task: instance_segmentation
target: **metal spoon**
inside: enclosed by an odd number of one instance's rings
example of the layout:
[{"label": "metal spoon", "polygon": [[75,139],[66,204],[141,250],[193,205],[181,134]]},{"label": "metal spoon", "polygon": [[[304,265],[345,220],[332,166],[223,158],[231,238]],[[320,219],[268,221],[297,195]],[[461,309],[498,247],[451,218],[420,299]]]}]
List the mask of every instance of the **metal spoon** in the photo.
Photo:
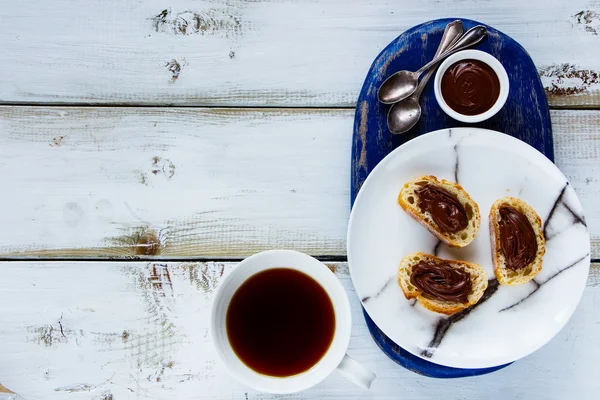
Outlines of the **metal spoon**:
[{"label": "metal spoon", "polygon": [[[395,134],[400,134],[408,131],[417,123],[421,116],[422,111],[419,101],[420,96],[428,81],[435,71],[435,68],[430,68],[420,81],[414,93],[405,99],[392,105],[388,113],[387,120],[389,130]],[[445,29],[438,48],[434,56],[437,57],[457,42],[463,34],[463,26],[459,19],[448,24]]]},{"label": "metal spoon", "polygon": [[482,40],[488,32],[484,26],[477,26],[467,31],[452,47],[425,65],[415,72],[405,70],[397,72],[384,81],[378,92],[378,97],[381,102],[385,104],[392,104],[404,99],[412,94],[415,90],[418,83],[418,79],[423,72],[435,65],[450,55],[473,45]]}]

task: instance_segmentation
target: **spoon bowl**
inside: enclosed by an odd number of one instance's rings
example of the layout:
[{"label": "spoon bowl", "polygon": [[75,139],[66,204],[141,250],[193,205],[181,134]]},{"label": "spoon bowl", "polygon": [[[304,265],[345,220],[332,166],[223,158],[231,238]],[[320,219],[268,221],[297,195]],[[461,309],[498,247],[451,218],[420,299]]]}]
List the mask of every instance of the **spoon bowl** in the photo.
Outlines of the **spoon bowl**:
[{"label": "spoon bowl", "polygon": [[421,116],[422,110],[417,96],[410,96],[402,101],[393,104],[388,113],[387,120],[389,130],[393,133],[404,133],[411,129],[419,120]]},{"label": "spoon bowl", "polygon": [[380,87],[378,93],[378,97],[381,102],[385,104],[392,104],[398,101],[398,99],[402,99],[408,97],[416,90],[418,75],[414,72],[404,70],[395,73],[387,79],[384,82]]}]

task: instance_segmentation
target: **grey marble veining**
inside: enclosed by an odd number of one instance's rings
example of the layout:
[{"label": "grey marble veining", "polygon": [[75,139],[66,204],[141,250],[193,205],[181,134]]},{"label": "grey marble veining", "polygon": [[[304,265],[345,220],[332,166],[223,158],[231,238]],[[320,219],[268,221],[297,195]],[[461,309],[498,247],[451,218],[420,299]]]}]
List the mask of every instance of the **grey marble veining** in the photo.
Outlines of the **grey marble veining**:
[{"label": "grey marble veining", "polygon": [[[557,168],[542,155],[525,144],[503,134],[471,128],[454,128],[427,135],[409,143],[392,153],[371,173],[355,203],[349,229],[349,262],[355,288],[367,312],[384,333],[402,347],[414,354],[440,364],[465,368],[487,367],[513,361],[534,351],[553,337],[567,321],[577,305],[586,280],[589,267],[590,241],[582,209],[574,190]],[[397,268],[402,257],[414,251],[428,252],[443,258],[456,259],[479,263],[488,273],[488,287],[482,298],[475,306],[449,317],[430,312],[417,303],[405,299],[396,281]],[[488,217],[490,207],[495,200],[508,195],[521,198],[532,206],[541,217],[547,241],[542,271],[529,283],[516,286],[500,286],[493,273]],[[463,249],[452,249],[438,240],[402,210],[395,200],[403,183],[420,175],[432,175],[459,183],[479,205],[481,216],[481,227],[473,243]]]}]

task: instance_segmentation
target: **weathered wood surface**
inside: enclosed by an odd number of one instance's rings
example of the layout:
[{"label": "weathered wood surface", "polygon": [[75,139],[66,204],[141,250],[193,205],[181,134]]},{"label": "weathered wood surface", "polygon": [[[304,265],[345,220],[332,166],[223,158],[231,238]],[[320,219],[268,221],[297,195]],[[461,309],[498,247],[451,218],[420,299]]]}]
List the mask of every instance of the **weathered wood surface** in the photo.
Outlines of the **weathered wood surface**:
[{"label": "weathered wood surface", "polygon": [[[3,284],[0,293],[0,344],[0,383],[26,399],[73,399],[114,400],[147,398],[166,399],[272,399],[276,397],[254,392],[237,383],[216,358],[208,330],[209,311],[212,295],[222,276],[234,267],[235,263],[57,262],[0,262]],[[564,398],[594,399],[600,389],[597,364],[600,353],[600,264],[594,264],[580,306],[564,330],[543,349],[503,370],[487,376],[448,381],[425,378],[397,366],[380,351],[370,337],[362,318],[360,304],[354,292],[345,263],[330,263],[350,296],[354,321],[349,354],[375,371],[379,377],[369,392],[364,392],[336,373],[310,391],[285,398],[294,399],[322,398],[333,399],[363,398],[386,399],[406,398],[457,399],[517,398],[528,399]]]},{"label": "weathered wood surface", "polygon": [[[243,257],[258,251],[273,248],[292,248],[315,255],[345,255],[345,238],[349,210],[350,152],[354,111],[350,110],[278,109],[212,109],[25,107],[0,106],[0,180],[1,184],[0,253],[2,257],[127,257],[134,256],[185,257]],[[556,162],[572,183],[583,204],[592,238],[593,258],[600,257],[600,171],[600,111],[553,111]]]},{"label": "weathered wood surface", "polygon": [[7,103],[41,103],[219,105],[353,106],[369,65],[381,49],[405,29],[428,20],[453,16],[478,20],[493,26],[511,36],[526,48],[537,65],[553,106],[595,107],[600,105],[600,60],[594,50],[600,45],[600,4],[593,0],[533,0],[526,2],[520,0],[494,1],[462,0],[441,3],[437,0],[364,1],[330,0],[297,1],[293,0],[112,0],[91,2],[83,0],[22,0],[17,2],[4,0],[0,7],[0,49],[3,71],[0,77],[0,101]]},{"label": "weathered wood surface", "polygon": [[[353,109],[197,109],[26,107],[6,107],[0,109],[0,258],[206,257],[240,257],[269,248],[292,248],[315,255],[344,256],[349,202],[349,167]],[[0,104],[53,104],[353,107],[367,70],[379,51],[406,28],[436,18],[452,16],[476,19],[496,27],[520,42],[533,56],[552,107],[600,108],[600,59],[594,51],[600,43],[600,4],[596,0],[483,2],[476,0],[424,1],[266,0],[78,1],[0,0],[0,48],[3,68],[0,77]],[[52,262],[0,262],[2,285],[0,293],[0,398],[113,400],[147,398],[206,399],[269,399],[274,397],[253,392],[236,383],[217,361],[206,330],[211,294],[221,275],[235,264]],[[344,264],[334,264],[352,300],[355,323],[350,353],[376,371],[381,378],[367,394],[335,374],[313,390],[286,398],[460,399],[465,398],[595,398],[600,388],[598,380],[600,265],[594,264],[580,308],[560,335],[541,351],[493,375],[447,382],[419,377],[393,363],[378,350],[368,334]],[[592,257],[600,258],[600,111],[553,111],[556,162],[571,181],[583,203],[592,237]]]}]

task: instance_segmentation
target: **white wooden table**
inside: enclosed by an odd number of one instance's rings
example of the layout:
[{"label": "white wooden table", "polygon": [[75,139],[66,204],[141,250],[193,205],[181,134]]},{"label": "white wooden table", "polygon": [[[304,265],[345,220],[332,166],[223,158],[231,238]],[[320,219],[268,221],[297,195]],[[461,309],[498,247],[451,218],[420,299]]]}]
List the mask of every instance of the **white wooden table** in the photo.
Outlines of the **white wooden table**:
[{"label": "white wooden table", "polygon": [[[0,304],[0,399],[273,399],[237,384],[216,359],[207,330],[209,303],[221,276],[245,256],[264,249],[293,248],[328,260],[345,286],[353,305],[354,325],[350,354],[370,367],[380,376],[369,392],[360,390],[336,374],[311,390],[287,399],[565,399],[597,399],[600,388],[600,75],[600,3],[595,0],[420,1],[276,0],[21,0],[0,2]],[[552,107],[556,163],[569,178],[585,207],[594,261],[580,306],[564,330],[545,348],[503,370],[487,376],[446,381],[423,378],[396,365],[380,352],[367,332],[345,263],[345,237],[349,206],[349,166],[354,102],[368,67],[378,52],[403,30],[426,20],[451,16],[473,18],[494,26],[521,42],[537,64]]]}]

